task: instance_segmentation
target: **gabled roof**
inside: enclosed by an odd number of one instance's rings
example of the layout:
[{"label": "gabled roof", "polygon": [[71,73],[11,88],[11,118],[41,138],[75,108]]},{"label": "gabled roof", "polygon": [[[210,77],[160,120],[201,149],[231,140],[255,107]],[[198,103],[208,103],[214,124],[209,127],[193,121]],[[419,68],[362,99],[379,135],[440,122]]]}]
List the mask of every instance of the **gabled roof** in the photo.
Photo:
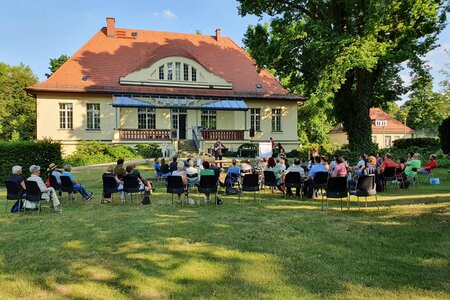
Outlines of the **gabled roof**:
[{"label": "gabled roof", "polygon": [[[401,134],[408,133],[413,133],[414,130],[400,122],[385,112],[380,108],[370,108],[370,119],[372,120],[372,124],[371,128],[373,133],[381,133],[388,134],[393,133],[393,134],[397,133]],[[328,134],[344,133],[345,131],[341,123],[338,123]],[[386,127],[379,126],[375,126],[375,120],[386,120]]]},{"label": "gabled roof", "polygon": [[[265,70],[258,71],[254,60],[240,47],[229,38],[203,35],[162,32],[155,31],[114,28],[115,36],[109,37],[105,26],[99,31],[47,80],[27,89],[32,93],[49,91],[54,92],[77,92],[163,94],[240,97],[247,98],[272,98],[289,99],[300,101],[305,98],[295,95],[289,94],[273,76]],[[132,72],[148,67],[158,60],[171,56],[182,56],[196,61],[208,71],[232,83],[232,90],[220,90],[183,87],[144,86],[120,85],[120,78]],[[261,84],[263,88],[257,88],[257,84]]]}]

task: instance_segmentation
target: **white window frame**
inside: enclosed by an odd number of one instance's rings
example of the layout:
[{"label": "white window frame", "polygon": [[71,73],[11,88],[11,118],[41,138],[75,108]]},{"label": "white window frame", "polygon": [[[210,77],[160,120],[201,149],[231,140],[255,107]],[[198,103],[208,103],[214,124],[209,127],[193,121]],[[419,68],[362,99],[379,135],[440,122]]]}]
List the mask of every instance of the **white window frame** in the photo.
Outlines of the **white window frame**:
[{"label": "white window frame", "polygon": [[375,126],[378,127],[386,127],[387,125],[387,120],[376,119],[375,122]]},{"label": "white window frame", "polygon": [[213,110],[202,110],[201,113],[201,126],[206,128],[209,129],[216,130],[217,128],[217,111]]},{"label": "white window frame", "polygon": [[138,129],[156,129],[156,112],[154,108],[138,108]]},{"label": "white window frame", "polygon": [[87,103],[86,106],[86,112],[87,110],[86,118],[87,116],[86,126],[87,130],[100,130],[100,104],[98,103]]},{"label": "white window frame", "polygon": [[281,126],[281,109],[277,108],[279,109],[272,109],[272,132],[280,132],[282,131]]},{"label": "white window frame", "polygon": [[255,131],[261,131],[261,109],[259,108],[251,108],[250,111],[250,128],[254,128]]},{"label": "white window frame", "polygon": [[59,128],[62,129],[73,129],[73,104],[71,103],[59,103],[59,113],[60,119],[59,124],[60,122]]}]

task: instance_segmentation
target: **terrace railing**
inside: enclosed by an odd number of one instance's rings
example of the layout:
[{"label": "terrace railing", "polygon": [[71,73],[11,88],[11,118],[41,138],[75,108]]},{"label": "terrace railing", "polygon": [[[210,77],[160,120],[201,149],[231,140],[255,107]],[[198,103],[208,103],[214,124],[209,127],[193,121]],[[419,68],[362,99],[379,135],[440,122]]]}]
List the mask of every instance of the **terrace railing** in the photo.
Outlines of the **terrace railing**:
[{"label": "terrace railing", "polygon": [[119,129],[120,135],[120,139],[123,140],[170,140],[170,130],[154,129]]}]

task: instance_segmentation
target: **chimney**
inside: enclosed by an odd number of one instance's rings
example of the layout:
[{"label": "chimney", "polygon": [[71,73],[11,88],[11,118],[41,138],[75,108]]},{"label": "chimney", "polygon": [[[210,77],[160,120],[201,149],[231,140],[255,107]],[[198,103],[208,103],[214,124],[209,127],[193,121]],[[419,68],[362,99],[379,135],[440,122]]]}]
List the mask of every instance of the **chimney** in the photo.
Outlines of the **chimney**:
[{"label": "chimney", "polygon": [[115,38],[116,34],[115,23],[115,18],[111,17],[107,17],[106,19],[107,27],[107,36],[110,37]]},{"label": "chimney", "polygon": [[215,35],[216,33],[215,37],[218,42],[220,41],[221,35],[221,29],[219,28],[218,27],[215,31]]}]

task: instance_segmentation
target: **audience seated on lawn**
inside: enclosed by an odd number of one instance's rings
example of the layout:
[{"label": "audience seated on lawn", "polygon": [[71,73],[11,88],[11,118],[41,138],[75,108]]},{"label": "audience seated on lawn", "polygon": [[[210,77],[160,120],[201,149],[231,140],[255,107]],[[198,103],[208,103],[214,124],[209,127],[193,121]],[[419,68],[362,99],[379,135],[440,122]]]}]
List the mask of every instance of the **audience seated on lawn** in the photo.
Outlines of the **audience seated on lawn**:
[{"label": "audience seated on lawn", "polygon": [[304,183],[304,192],[305,196],[312,195],[313,185],[313,180],[315,176],[316,173],[321,172],[328,172],[328,171],[325,166],[321,163],[321,157],[319,156],[314,156],[313,160],[314,162],[312,165],[307,178]]},{"label": "audience seated on lawn", "polygon": [[177,170],[177,164],[178,166],[177,158],[178,160],[177,156],[175,156],[172,158],[172,162],[169,165],[169,169],[171,174],[173,171]]},{"label": "audience seated on lawn", "polygon": [[336,162],[337,164],[335,168],[333,174],[332,172],[332,177],[347,177],[348,174],[343,157],[337,157]]},{"label": "audience seated on lawn", "polygon": [[[302,178],[306,175],[305,174],[304,170],[300,165],[301,162],[299,158],[295,157],[297,158],[294,158],[293,165],[290,165],[289,168],[286,169],[286,171],[283,175],[283,182],[286,175],[287,174],[291,172],[298,172]],[[293,196],[292,190],[289,186],[286,190],[287,195],[289,196]],[[296,189],[296,196],[300,196],[300,189]]]},{"label": "audience seated on lawn", "polygon": [[[200,179],[201,181],[201,176],[215,176],[215,174],[214,170],[210,169],[210,163],[207,161],[203,161],[202,166],[203,167],[200,171]],[[208,193],[209,194],[205,194],[205,203],[208,203],[210,200],[210,194]]]},{"label": "audience seated on lawn", "polygon": [[[413,177],[417,175],[417,170],[418,170],[420,169],[421,165],[421,163],[420,158],[418,153],[414,153],[411,160],[410,160],[405,163],[406,165],[404,172],[408,177]],[[412,170],[415,169],[416,169],[416,170]]]},{"label": "audience seated on lawn", "polygon": [[124,167],[124,159],[121,158],[117,160],[117,164],[114,169],[114,174],[121,180],[123,176],[127,175],[126,174],[126,171]]},{"label": "audience seated on lawn", "polygon": [[[112,177],[115,179],[117,186],[117,188],[120,194],[120,200],[123,201],[124,199],[123,187],[123,183],[114,173],[114,167],[112,166],[108,166],[105,173],[101,176],[104,177]],[[111,194],[108,194],[104,193],[102,202],[106,203],[110,203],[111,201]]]},{"label": "audience seated on lawn", "polygon": [[166,178],[171,174],[169,166],[166,162],[164,158],[161,159],[161,164],[160,168],[161,174],[163,178]]},{"label": "audience seated on lawn", "polygon": [[160,169],[161,167],[159,158],[156,158],[154,162],[154,168],[156,172],[156,177],[162,177],[162,174]]},{"label": "audience seated on lawn", "polygon": [[437,168],[436,156],[432,154],[429,157],[429,162],[422,166],[418,171],[421,174],[429,174],[436,166]]},{"label": "audience seated on lawn", "polygon": [[320,156],[321,158],[321,164],[325,166],[328,172],[330,172],[331,168],[330,163],[329,165],[328,160],[326,156]]},{"label": "audience seated on lawn", "polygon": [[252,168],[250,159],[246,159],[244,163],[241,164],[240,169],[241,173],[246,174],[251,174],[252,172]]},{"label": "audience seated on lawn", "polygon": [[142,182],[146,188],[146,190],[148,190],[151,195],[153,191],[153,187],[152,182],[142,177],[141,172],[136,168],[137,166],[138,165],[134,162],[130,164],[133,168],[133,174],[137,176]]},{"label": "audience seated on lawn", "polygon": [[269,171],[273,172],[277,181],[277,187],[280,191],[284,193],[284,189],[282,185],[282,171],[283,171],[276,163],[275,159],[272,157],[270,157],[267,162],[267,166],[265,169],[265,171]]},{"label": "audience seated on lawn", "polygon": [[391,160],[392,157],[390,153],[386,153],[384,159],[379,168],[379,172],[380,174],[384,172],[385,169],[393,167],[398,168],[398,164]]},{"label": "audience seated on lawn", "polygon": [[367,155],[365,154],[363,154],[359,156],[359,160],[355,167],[353,169],[356,175],[359,177],[363,174],[364,168],[365,170]]},{"label": "audience seated on lawn", "polygon": [[189,161],[189,165],[186,169],[186,175],[188,176],[188,180],[189,186],[193,187],[194,185],[198,183],[198,176],[199,172],[198,168],[195,163],[193,159]]},{"label": "audience seated on lawn", "polygon": [[375,156],[369,156],[367,161],[366,166],[363,171],[364,175],[375,174],[377,173],[377,161]]},{"label": "audience seated on lawn", "polygon": [[[40,166],[32,165],[29,169],[31,176],[26,180],[31,181],[35,181],[38,185],[39,188],[42,193],[43,191],[42,198],[52,202],[54,212],[59,213],[63,212],[60,205],[60,201],[53,187],[46,187],[44,182],[40,176]],[[27,207],[25,203],[24,205],[26,207]]]},{"label": "audience seated on lawn", "polygon": [[73,183],[73,191],[76,192],[80,192],[81,196],[87,201],[88,201],[92,198],[93,194],[92,192],[87,191],[85,187],[81,184],[76,181],[74,177],[71,173],[71,166],[69,165],[65,165],[64,168],[64,173],[60,176],[68,176],[71,180]]}]

